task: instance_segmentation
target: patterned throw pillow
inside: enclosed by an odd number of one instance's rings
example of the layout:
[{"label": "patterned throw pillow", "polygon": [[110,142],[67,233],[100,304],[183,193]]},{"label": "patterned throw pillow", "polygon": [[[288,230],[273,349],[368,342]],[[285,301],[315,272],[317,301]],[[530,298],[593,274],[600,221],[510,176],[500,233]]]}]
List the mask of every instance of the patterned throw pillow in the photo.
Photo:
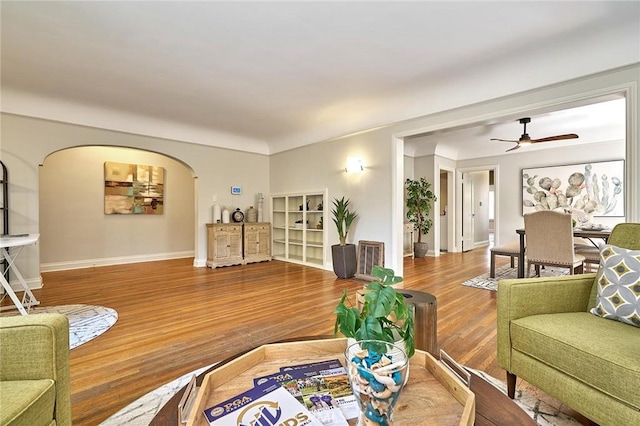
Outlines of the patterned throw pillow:
[{"label": "patterned throw pillow", "polygon": [[600,267],[597,277],[597,288],[596,307],[591,309],[591,313],[605,318],[615,320],[638,327],[640,327],[640,251],[622,248],[611,245],[604,245],[600,253]]}]

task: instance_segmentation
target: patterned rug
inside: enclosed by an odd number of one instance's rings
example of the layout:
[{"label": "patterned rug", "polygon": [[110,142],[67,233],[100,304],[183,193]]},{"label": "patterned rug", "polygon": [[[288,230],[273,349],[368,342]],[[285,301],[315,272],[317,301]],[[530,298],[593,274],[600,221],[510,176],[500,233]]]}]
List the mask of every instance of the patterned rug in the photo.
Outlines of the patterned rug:
[{"label": "patterned rug", "polygon": [[123,425],[140,426],[147,426],[165,404],[170,399],[183,387],[187,385],[194,374],[197,375],[214,365],[213,364],[184,375],[150,392],[136,400],[116,413],[100,424],[103,426],[119,426]]},{"label": "patterned rug", "polygon": [[[524,410],[539,426],[577,426],[582,424],[575,419],[535,397],[526,393],[516,387],[516,391],[514,400],[520,408]],[[464,367],[481,377],[506,394],[506,383],[498,379],[493,377],[482,371],[472,369]]]},{"label": "patterned rug", "polygon": [[[184,386],[188,384],[194,374],[197,375],[211,367],[210,365],[180,377],[143,396],[127,406],[100,424],[102,426],[119,426],[124,424],[134,426],[147,426],[168,400]],[[540,426],[581,426],[578,421],[535,397],[528,394],[516,388],[515,402]],[[506,383],[478,370],[468,369],[479,375],[506,394]]]},{"label": "patterned rug", "polygon": [[[505,265],[496,268],[495,274],[495,278],[490,278],[488,272],[473,278],[462,283],[462,285],[472,287],[495,291],[497,290],[498,281],[502,279],[517,279],[517,267],[512,269],[509,265]],[[569,268],[555,268],[546,266],[543,270],[541,267],[540,277],[548,277],[569,274]]]},{"label": "patterned rug", "polygon": [[[116,323],[118,316],[116,311],[110,308],[100,306],[86,305],[61,305],[63,306],[43,307],[35,307],[30,309],[29,315],[41,313],[60,313],[66,315],[69,320],[70,328],[70,349],[73,349],[97,337],[105,332]],[[18,311],[2,314],[8,316],[19,315]]]}]

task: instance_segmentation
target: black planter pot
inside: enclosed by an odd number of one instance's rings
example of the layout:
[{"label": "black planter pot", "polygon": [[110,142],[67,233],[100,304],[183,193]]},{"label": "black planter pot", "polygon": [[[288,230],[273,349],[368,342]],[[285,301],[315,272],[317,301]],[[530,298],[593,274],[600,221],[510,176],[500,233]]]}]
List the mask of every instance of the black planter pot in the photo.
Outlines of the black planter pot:
[{"label": "black planter pot", "polygon": [[339,245],[332,245],[332,257],[334,273],[340,278],[350,278],[355,275],[357,268],[357,261],[356,248],[355,244],[347,244],[343,246]]}]

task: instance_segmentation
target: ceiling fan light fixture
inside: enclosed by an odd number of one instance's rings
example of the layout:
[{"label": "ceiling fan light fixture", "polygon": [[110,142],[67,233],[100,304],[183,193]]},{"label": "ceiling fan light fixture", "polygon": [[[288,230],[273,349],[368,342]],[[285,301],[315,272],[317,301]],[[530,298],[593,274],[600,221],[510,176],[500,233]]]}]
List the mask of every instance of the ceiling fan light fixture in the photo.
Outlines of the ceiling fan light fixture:
[{"label": "ceiling fan light fixture", "polygon": [[507,150],[506,152],[509,152],[519,148],[522,146],[530,145],[534,143],[556,141],[570,139],[574,139],[580,137],[576,134],[566,134],[553,136],[537,139],[532,139],[527,132],[527,124],[531,122],[531,117],[525,117],[518,120],[520,124],[524,126],[522,134],[518,140],[511,140],[492,138],[491,141],[512,142],[517,144],[516,146]]}]

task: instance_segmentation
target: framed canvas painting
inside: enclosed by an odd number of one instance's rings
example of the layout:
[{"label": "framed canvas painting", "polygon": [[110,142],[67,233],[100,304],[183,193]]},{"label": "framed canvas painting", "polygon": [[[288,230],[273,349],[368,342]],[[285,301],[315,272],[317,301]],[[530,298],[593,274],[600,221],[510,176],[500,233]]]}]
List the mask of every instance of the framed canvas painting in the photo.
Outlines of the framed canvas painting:
[{"label": "framed canvas painting", "polygon": [[617,217],[624,216],[625,209],[624,170],[624,159],[615,161],[595,162],[558,166],[522,169],[523,192],[522,205],[523,214],[539,210],[554,210],[575,213],[583,212],[592,217],[600,216]]},{"label": "framed canvas painting", "polygon": [[164,206],[164,168],[154,166],[109,162],[104,162],[105,186],[105,214],[128,214],[159,215],[163,214]]}]

